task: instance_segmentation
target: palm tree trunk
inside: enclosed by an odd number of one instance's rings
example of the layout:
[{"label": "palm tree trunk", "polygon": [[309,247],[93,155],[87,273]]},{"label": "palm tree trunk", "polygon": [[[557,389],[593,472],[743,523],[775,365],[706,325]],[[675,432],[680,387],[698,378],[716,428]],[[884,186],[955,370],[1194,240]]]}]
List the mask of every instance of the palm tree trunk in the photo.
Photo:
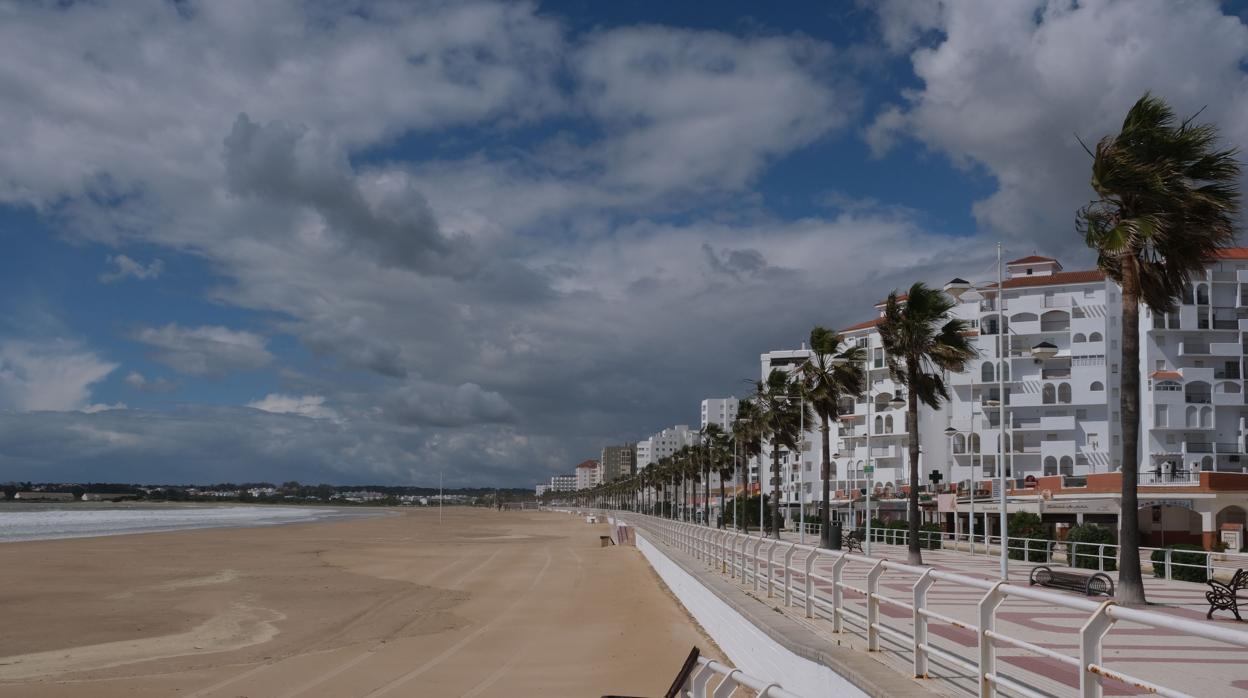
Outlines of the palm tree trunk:
[{"label": "palm tree trunk", "polygon": [[772,483],[773,487],[772,506],[772,532],[775,538],[779,541],[782,518],[780,510],[780,486],[781,488],[779,444],[773,440],[773,458],[772,471],[773,479]]},{"label": "palm tree trunk", "polygon": [[720,513],[720,520],[717,527],[720,528],[726,528],[726,505],[724,475],[723,470],[720,473],[719,493]]},{"label": "palm tree trunk", "polygon": [[703,472],[704,486],[704,521],[704,525],[709,527],[710,524],[709,517],[710,489],[709,480],[710,469],[706,468]]},{"label": "palm tree trunk", "polygon": [[910,388],[907,395],[907,408],[910,485],[908,496],[908,564],[919,565],[923,564],[919,536],[919,495],[918,491],[919,475],[918,397],[915,389],[919,383],[918,359],[907,360]]},{"label": "palm tree trunk", "polygon": [[822,415],[821,431],[821,456],[822,462],[821,466],[822,492],[820,519],[820,546],[824,548],[831,548],[830,518],[830,428],[828,415]]},{"label": "palm tree trunk", "polygon": [[1140,286],[1138,261],[1133,253],[1122,254],[1122,332],[1121,409],[1122,453],[1118,577],[1116,599],[1120,604],[1146,604],[1140,564],[1137,485],[1139,460],[1138,448],[1140,383],[1139,372],[1139,302]]}]

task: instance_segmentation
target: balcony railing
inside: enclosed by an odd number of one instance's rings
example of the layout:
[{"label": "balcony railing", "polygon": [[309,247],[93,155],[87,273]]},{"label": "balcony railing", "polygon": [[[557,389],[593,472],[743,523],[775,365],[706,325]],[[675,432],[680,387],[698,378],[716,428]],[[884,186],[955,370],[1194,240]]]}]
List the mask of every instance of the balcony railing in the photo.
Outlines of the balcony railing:
[{"label": "balcony railing", "polygon": [[1211,393],[1192,393],[1190,392],[1185,394],[1185,400],[1187,403],[1202,404],[1208,404],[1212,403],[1212,398]]},{"label": "balcony railing", "polygon": [[1142,486],[1174,485],[1191,486],[1199,485],[1199,471],[1193,470],[1182,470],[1173,472],[1155,471],[1138,473],[1138,484]]},{"label": "balcony railing", "polygon": [[1069,379],[1071,376],[1071,371],[1068,369],[1043,369],[1041,373],[1042,379]]},{"label": "balcony railing", "polygon": [[1241,454],[1245,453],[1244,447],[1240,444],[1233,442],[1217,442],[1214,444],[1215,448],[1215,452],[1219,454]]},{"label": "balcony railing", "polygon": [[1192,442],[1187,442],[1185,445],[1186,452],[1191,453],[1214,453],[1214,444],[1210,443]]},{"label": "balcony railing", "polygon": [[1069,322],[1049,322],[1051,323],[1040,322],[1040,332],[1065,332],[1070,330]]}]

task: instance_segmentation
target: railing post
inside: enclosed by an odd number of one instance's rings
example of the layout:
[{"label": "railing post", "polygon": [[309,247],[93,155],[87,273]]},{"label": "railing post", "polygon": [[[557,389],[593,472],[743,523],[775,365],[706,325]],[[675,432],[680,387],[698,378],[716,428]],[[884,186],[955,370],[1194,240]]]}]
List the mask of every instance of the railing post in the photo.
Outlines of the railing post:
[{"label": "railing post", "polygon": [[1046,564],[1053,564],[1053,554],[1055,545],[1053,541],[1046,541]]},{"label": "railing post", "polygon": [[1171,548],[1165,548],[1165,577],[1168,581],[1172,579],[1173,569],[1172,555],[1173,549]]},{"label": "railing post", "polygon": [[1212,580],[1214,571],[1213,564],[1213,555],[1212,551],[1205,551],[1206,565],[1206,580]]},{"label": "railing post", "polygon": [[817,556],[817,549],[813,548],[807,555],[804,567],[804,598],[805,614],[807,618],[813,618],[813,591],[812,568],[813,563]]},{"label": "railing post", "polygon": [[995,695],[995,683],[988,677],[995,674],[995,648],[992,640],[987,634],[995,629],[995,613],[997,609],[1005,599],[1005,594],[1000,591],[999,587],[1003,585],[1004,581],[999,581],[988,591],[978,604],[979,618],[979,663],[978,670],[980,687],[979,694],[980,698],[990,698]]},{"label": "railing post", "polygon": [[751,559],[754,566],[754,590],[757,591],[759,586],[762,563],[759,551],[766,539],[759,538],[755,543],[751,551]]},{"label": "railing post", "polygon": [[1110,600],[1103,603],[1081,629],[1080,634],[1079,655],[1080,667],[1079,680],[1081,698],[1100,698],[1102,694],[1102,687],[1099,674],[1089,668],[1094,664],[1099,665],[1102,660],[1102,640],[1115,621],[1105,611],[1116,602]]},{"label": "railing post", "polygon": [[688,686],[692,698],[706,698],[709,680],[716,674],[709,663],[698,668],[689,681]]},{"label": "railing post", "polygon": [[883,566],[885,559],[881,558],[869,571],[867,577],[867,618],[868,640],[868,651],[874,652],[879,650],[879,610],[878,589],[879,579],[884,570]]},{"label": "railing post", "polygon": [[1098,571],[1104,572],[1104,552],[1105,544],[1101,543],[1103,544],[1099,544],[1098,557]]},{"label": "railing post", "polygon": [[[1030,562],[1030,546],[1031,538],[1024,538],[1024,556],[1023,560],[1026,562]],[[1008,558],[1008,552],[1007,555]]]},{"label": "railing post", "polygon": [[[774,569],[773,562],[773,556],[775,551],[779,544],[777,540],[768,548],[767,559],[767,569],[770,570]],[[767,586],[767,598],[773,598],[773,585],[769,583]]]},{"label": "railing post", "polygon": [[[786,550],[784,558],[784,579],[783,583],[784,597],[784,604],[786,608],[792,605],[791,565],[793,555],[796,549],[796,544],[790,544],[790,547]],[[767,583],[771,583],[770,575]]]},{"label": "railing post", "polygon": [[843,569],[848,562],[847,554],[842,552],[840,556],[834,561],[832,571],[833,593],[832,599],[833,611],[833,631],[837,633],[842,633],[842,575]]},{"label": "railing post", "polygon": [[741,546],[739,554],[741,562],[741,582],[743,586],[748,583],[749,566],[747,560],[746,548],[752,538],[747,535],[742,537]]},{"label": "railing post", "polygon": [[934,570],[929,568],[918,578],[913,587],[913,595],[912,599],[914,632],[913,639],[914,673],[916,678],[927,678],[928,659],[926,647],[928,641],[927,636],[928,624],[926,615],[921,612],[927,609],[927,598],[928,592],[935,580],[931,576]]}]

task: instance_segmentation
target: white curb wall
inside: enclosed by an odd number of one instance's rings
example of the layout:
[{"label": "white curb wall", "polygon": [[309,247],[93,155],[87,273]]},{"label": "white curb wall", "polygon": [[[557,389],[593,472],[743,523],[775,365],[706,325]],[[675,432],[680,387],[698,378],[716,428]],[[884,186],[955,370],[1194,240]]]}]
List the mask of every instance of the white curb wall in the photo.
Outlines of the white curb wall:
[{"label": "white curb wall", "polygon": [[669,558],[650,542],[642,531],[636,529],[636,545],[659,575],[689,612],[726,654],[732,664],[746,673],[768,681],[775,681],[788,691],[811,698],[823,696],[851,697],[868,696],[864,692],[826,666],[798,656],[768,636]]}]

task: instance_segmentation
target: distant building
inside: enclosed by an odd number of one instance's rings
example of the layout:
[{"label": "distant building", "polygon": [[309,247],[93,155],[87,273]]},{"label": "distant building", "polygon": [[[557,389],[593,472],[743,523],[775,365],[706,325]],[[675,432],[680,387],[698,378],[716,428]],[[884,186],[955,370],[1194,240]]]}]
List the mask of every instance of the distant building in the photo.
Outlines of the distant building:
[{"label": "distant building", "polygon": [[601,481],[609,482],[630,476],[636,471],[636,454],[635,447],[630,444],[615,446],[608,446],[603,449],[601,455]]},{"label": "distant building", "polygon": [[600,476],[599,461],[591,459],[578,464],[575,469],[576,481],[576,490],[590,489],[600,483]]},{"label": "distant building", "polygon": [[731,396],[727,398],[709,398],[701,401],[701,426],[704,431],[709,424],[716,424],[725,432],[731,431],[732,425],[737,415],[739,400]]},{"label": "distant building", "polygon": [[638,443],[636,451],[636,467],[640,469],[656,463],[661,459],[672,455],[683,447],[693,445],[698,442],[698,431],[689,429],[688,425],[676,425],[676,426],[665,429],[646,440]]},{"label": "distant building", "polygon": [[55,492],[30,491],[26,492],[18,492],[14,495],[14,499],[29,501],[73,501],[75,498],[72,493],[64,492]]},{"label": "distant building", "polygon": [[537,484],[535,488],[535,495],[540,497],[546,493],[550,489],[550,485]]},{"label": "distant building", "polygon": [[569,475],[558,475],[550,477],[549,489],[553,492],[569,492],[577,490],[577,478],[574,473]]}]

